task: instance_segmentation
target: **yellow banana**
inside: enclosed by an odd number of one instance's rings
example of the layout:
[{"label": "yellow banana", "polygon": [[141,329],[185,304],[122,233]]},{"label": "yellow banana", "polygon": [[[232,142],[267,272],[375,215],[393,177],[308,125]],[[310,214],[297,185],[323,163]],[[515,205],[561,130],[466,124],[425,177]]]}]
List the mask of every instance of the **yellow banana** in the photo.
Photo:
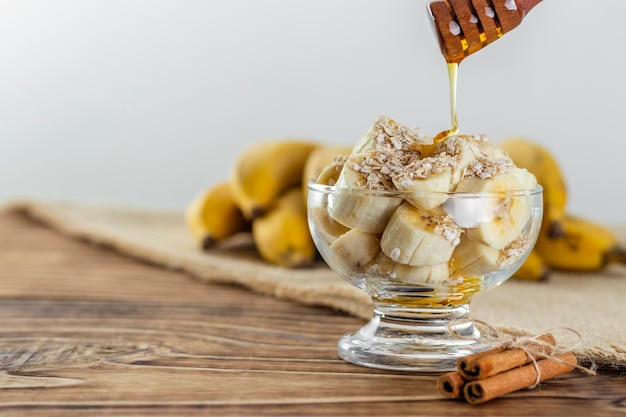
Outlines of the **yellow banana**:
[{"label": "yellow banana", "polygon": [[552,154],[545,148],[537,143],[521,138],[509,138],[500,145],[509,155],[518,167],[525,168],[537,177],[537,181],[543,188],[543,195],[544,213],[543,222],[550,236],[557,237],[562,234],[562,228],[561,223],[565,215],[565,211],[567,199],[567,191],[564,179],[558,163]]},{"label": "yellow banana", "polygon": [[547,265],[554,269],[578,271],[593,271],[598,270],[611,263],[626,263],[626,251],[619,243],[615,235],[606,227],[597,223],[578,217],[567,215],[562,222],[563,234],[560,238],[549,238],[546,230],[542,230],[535,248]]},{"label": "yellow banana", "polygon": [[235,200],[247,219],[251,220],[261,215],[270,209],[279,195],[292,186],[301,184],[304,166],[309,155],[318,145],[310,141],[295,140],[280,140],[260,142],[252,145],[244,150],[235,162],[230,176],[230,180]]},{"label": "yellow banana", "polygon": [[288,190],[278,198],[275,206],[262,216],[255,219],[252,225],[252,232],[255,244],[262,258],[267,261],[277,265],[289,268],[294,268],[308,266],[313,262],[317,254],[307,223],[307,211],[304,201],[303,193],[300,183]]},{"label": "yellow banana", "polygon": [[313,150],[308,157],[304,167],[302,181],[305,198],[308,193],[308,182],[312,179],[317,179],[324,169],[333,162],[336,156],[341,156],[350,155],[353,147],[345,146],[331,146],[321,145]]},{"label": "yellow banana", "polygon": [[243,214],[234,201],[230,186],[228,182],[222,182],[214,186],[199,193],[192,201],[185,211],[185,220],[189,230],[199,246],[205,249],[209,248],[218,242],[236,233],[250,230],[251,226],[249,222],[245,220]]},{"label": "yellow banana", "polygon": [[543,259],[536,250],[530,252],[528,257],[519,269],[513,274],[513,278],[531,281],[544,281],[548,279],[552,269],[546,265]]}]

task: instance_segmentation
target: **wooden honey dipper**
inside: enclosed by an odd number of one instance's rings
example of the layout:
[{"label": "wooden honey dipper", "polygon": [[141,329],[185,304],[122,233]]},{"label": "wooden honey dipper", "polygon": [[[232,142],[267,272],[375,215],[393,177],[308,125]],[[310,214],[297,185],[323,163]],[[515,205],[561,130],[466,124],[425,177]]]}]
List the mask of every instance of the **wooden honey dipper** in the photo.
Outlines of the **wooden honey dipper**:
[{"label": "wooden honey dipper", "polygon": [[518,26],[529,11],[542,0],[445,0],[430,3],[429,8],[440,44],[441,50],[448,63],[458,63],[466,57],[476,52]]}]

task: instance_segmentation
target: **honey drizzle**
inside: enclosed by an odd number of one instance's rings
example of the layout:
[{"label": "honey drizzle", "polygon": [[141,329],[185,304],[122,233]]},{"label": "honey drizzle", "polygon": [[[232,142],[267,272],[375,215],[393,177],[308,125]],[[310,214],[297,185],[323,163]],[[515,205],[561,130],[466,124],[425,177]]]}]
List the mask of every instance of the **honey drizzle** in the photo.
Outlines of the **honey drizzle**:
[{"label": "honey drizzle", "polygon": [[447,64],[449,80],[450,96],[450,103],[451,121],[452,125],[451,129],[446,130],[436,135],[433,142],[436,144],[459,133],[456,104],[457,86],[457,78],[459,63],[455,62],[448,62]]}]

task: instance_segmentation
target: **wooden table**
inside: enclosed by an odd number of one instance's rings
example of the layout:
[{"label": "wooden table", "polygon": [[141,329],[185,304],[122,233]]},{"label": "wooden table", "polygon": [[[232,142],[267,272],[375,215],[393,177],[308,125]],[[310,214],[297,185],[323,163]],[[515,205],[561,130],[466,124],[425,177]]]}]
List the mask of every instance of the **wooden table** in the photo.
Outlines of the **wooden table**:
[{"label": "wooden table", "polygon": [[467,416],[490,415],[513,416],[609,416],[626,415],[626,374],[604,371],[592,378],[576,371],[532,390],[520,391],[477,407],[462,402],[442,399],[436,390],[434,375],[386,372],[355,366],[338,359],[334,348],[340,335],[362,326],[361,320],[327,309],[310,307],[259,295],[237,287],[205,284],[183,274],[136,261],[112,251],[67,238],[14,212],[0,214],[0,415],[82,416],[103,415],[304,415]]}]

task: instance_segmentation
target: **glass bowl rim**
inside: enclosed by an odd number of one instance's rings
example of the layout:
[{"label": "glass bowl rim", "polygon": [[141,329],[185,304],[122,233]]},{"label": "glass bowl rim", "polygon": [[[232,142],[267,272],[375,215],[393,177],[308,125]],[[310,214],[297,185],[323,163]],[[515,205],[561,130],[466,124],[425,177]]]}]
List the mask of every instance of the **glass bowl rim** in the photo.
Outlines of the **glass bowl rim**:
[{"label": "glass bowl rim", "polygon": [[416,196],[425,198],[446,196],[449,198],[478,198],[501,197],[504,195],[511,197],[532,196],[542,194],[543,188],[539,183],[535,188],[503,191],[467,192],[460,192],[414,191],[388,190],[365,189],[357,188],[338,187],[333,185],[328,185],[317,183],[315,179],[310,179],[307,183],[308,190],[326,194],[335,194],[343,192],[354,194],[360,194],[377,197],[393,197]]}]

